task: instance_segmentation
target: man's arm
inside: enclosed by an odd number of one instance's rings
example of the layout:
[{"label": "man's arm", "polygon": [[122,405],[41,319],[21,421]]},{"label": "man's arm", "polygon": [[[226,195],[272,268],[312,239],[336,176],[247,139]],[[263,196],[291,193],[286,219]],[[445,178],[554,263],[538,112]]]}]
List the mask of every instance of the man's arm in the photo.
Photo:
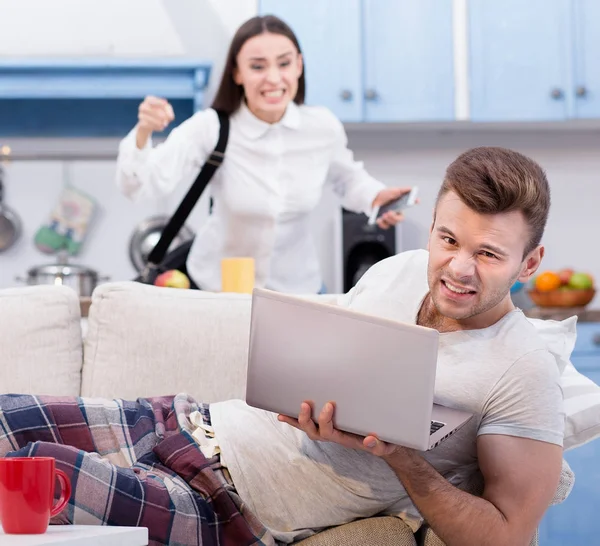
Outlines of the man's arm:
[{"label": "man's arm", "polygon": [[414,450],[382,442],[372,435],[363,437],[343,432],[333,427],[334,403],[327,403],[318,417],[318,425],[311,419],[312,407],[305,401],[301,406],[298,420],[280,414],[278,419],[304,431],[312,440],[335,442],[351,449],[361,449],[383,458],[395,472],[422,516],[448,546],[528,546],[536,528],[554,496],[559,481],[562,462],[562,446],[530,439],[494,434],[479,435],[477,442],[477,454],[485,485],[482,498],[465,492],[452,485]]},{"label": "man's arm", "polygon": [[430,465],[422,457],[412,450],[401,448],[383,457],[395,472],[423,517],[447,546],[527,546],[555,493],[559,481],[562,461],[562,447],[534,440],[500,435],[480,435],[477,442],[478,458],[485,485],[484,492],[481,498],[462,491],[451,485]]}]

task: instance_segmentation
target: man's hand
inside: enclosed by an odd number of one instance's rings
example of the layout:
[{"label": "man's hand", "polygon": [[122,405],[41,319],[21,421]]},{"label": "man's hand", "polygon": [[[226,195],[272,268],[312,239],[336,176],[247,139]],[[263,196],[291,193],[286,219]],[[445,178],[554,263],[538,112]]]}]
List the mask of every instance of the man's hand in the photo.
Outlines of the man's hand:
[{"label": "man's hand", "polygon": [[376,456],[385,457],[396,454],[408,449],[401,446],[386,443],[379,440],[375,434],[370,434],[365,437],[340,431],[333,426],[333,418],[336,405],[332,402],[327,402],[318,416],[318,426],[312,419],[312,408],[309,402],[302,402],[300,410],[298,420],[280,414],[277,419],[305,432],[310,439],[316,441],[325,441],[337,443],[347,448],[364,450]]},{"label": "man's hand", "polygon": [[[381,190],[376,196],[372,204],[373,207],[378,206],[382,206],[391,202],[399,198],[403,195],[410,192],[412,188],[405,188],[394,187]],[[389,211],[377,219],[377,224],[380,228],[385,229],[392,227],[404,220],[404,214],[392,211]]]},{"label": "man's hand", "polygon": [[298,420],[279,414],[278,419],[305,432],[311,440],[334,442],[352,449],[359,449],[383,458],[394,471],[423,517],[448,546],[527,546],[556,490],[561,468],[562,448],[557,445],[529,439],[492,434],[479,436],[477,441],[479,465],[484,478],[485,488],[481,498],[460,490],[451,484],[414,450],[382,442],[372,433],[364,437],[339,431],[333,425],[334,403],[327,403],[320,414],[316,425],[311,418],[312,409],[309,403],[303,402]]}]

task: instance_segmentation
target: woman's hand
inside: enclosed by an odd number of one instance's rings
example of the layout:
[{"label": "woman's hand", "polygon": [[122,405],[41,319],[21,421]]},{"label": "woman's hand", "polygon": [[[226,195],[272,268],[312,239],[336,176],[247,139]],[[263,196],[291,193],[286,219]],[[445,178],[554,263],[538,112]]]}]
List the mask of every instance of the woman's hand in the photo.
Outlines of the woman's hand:
[{"label": "woman's hand", "polygon": [[[375,198],[372,204],[372,207],[385,205],[399,198],[403,195],[410,192],[411,188],[405,188],[394,187],[390,188],[387,188],[380,191]],[[388,211],[377,219],[377,225],[384,230],[394,226],[403,221],[404,217],[402,213],[393,211]]]},{"label": "woman's hand", "polygon": [[138,120],[136,140],[137,147],[142,149],[153,132],[158,131],[162,131],[175,119],[173,108],[166,99],[152,96],[147,96],[138,108]]}]

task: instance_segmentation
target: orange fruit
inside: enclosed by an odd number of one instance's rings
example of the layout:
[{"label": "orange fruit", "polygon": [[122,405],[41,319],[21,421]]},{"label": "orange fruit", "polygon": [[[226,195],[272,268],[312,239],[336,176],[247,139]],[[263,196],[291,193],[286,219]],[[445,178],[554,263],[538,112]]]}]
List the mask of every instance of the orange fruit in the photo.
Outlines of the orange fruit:
[{"label": "orange fruit", "polygon": [[559,274],[552,271],[545,271],[537,276],[535,280],[535,287],[537,291],[543,292],[547,292],[552,291],[558,289],[561,285],[561,278]]}]

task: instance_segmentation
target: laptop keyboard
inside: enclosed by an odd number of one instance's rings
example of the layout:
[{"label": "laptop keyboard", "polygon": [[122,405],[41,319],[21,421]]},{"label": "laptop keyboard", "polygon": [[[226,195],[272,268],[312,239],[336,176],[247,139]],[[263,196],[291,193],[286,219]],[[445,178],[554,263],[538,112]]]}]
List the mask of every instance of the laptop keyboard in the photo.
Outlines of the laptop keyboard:
[{"label": "laptop keyboard", "polygon": [[431,435],[433,434],[444,426],[445,426],[445,423],[440,422],[436,421],[431,421],[430,434]]}]

